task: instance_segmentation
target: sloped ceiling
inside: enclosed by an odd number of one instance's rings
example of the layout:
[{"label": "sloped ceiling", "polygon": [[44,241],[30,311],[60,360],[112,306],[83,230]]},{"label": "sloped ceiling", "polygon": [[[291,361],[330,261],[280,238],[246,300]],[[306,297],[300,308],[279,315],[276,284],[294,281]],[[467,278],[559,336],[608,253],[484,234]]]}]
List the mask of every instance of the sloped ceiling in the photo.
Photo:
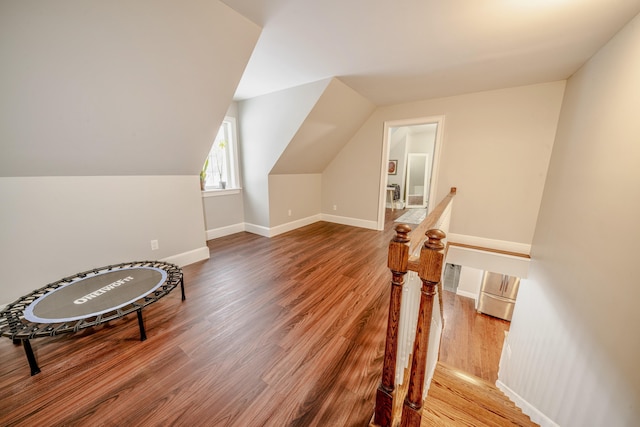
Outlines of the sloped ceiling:
[{"label": "sloped ceiling", "polygon": [[60,0],[54,2],[9,0],[0,3],[0,94],[0,142],[2,149],[0,160],[0,176],[168,175],[197,174],[226,111],[260,33],[258,26],[222,3],[214,0],[191,0],[176,2],[159,2],[151,0],[128,2]]},{"label": "sloped ceiling", "polygon": [[337,79],[333,78],[272,169],[270,174],[288,174],[321,173],[353,135],[375,108],[374,104],[366,99]]},{"label": "sloped ceiling", "polygon": [[384,0],[222,0],[263,27],[263,31],[236,93],[236,99],[244,99],[335,76],[377,105],[386,105],[487,90],[561,80],[568,78],[624,25],[640,12],[640,0],[404,0],[400,1]]}]

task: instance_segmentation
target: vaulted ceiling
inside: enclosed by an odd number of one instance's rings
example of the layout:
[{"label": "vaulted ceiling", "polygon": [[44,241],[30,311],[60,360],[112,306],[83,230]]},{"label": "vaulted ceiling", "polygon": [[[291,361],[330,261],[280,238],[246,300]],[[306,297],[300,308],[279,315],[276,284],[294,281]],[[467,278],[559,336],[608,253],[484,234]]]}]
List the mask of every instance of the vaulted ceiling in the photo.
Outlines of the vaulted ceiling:
[{"label": "vaulted ceiling", "polygon": [[0,2],[0,140],[0,176],[175,175],[198,174],[260,33],[258,26],[224,4],[216,1],[194,0],[179,2],[159,2],[152,0],[129,2],[89,2],[81,0],[59,0],[54,2],[8,0]]},{"label": "vaulted ceiling", "polygon": [[[197,174],[217,129],[232,99],[248,99],[324,80],[338,79],[343,88],[334,83],[298,130],[275,166],[274,173],[317,173],[348,140],[374,105],[383,105],[491,89],[564,79],[577,70],[587,59],[640,10],[639,0],[347,0],[193,0],[176,3],[147,0],[126,3],[71,0],[36,2],[9,0],[0,2],[0,93],[0,176],[165,175]],[[311,153],[317,155],[313,164],[299,162]],[[336,116],[341,107],[351,106],[349,113]]]},{"label": "vaulted ceiling", "polygon": [[244,99],[334,76],[377,105],[391,104],[478,91],[566,79],[571,75],[627,22],[640,11],[639,0],[422,0],[222,0],[227,4],[261,26],[263,30],[236,92],[236,99]]}]

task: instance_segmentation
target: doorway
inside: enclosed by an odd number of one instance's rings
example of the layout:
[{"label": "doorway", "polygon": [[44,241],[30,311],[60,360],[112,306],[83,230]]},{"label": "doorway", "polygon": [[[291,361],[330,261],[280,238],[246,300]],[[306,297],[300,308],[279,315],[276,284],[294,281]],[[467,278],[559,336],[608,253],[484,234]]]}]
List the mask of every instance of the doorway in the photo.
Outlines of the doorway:
[{"label": "doorway", "polygon": [[406,168],[407,170],[405,182],[405,204],[407,208],[426,208],[428,204],[428,190],[430,178],[430,174],[431,166],[429,161],[430,153],[408,153],[407,156]]},{"label": "doorway", "polygon": [[[429,117],[385,122],[384,129],[383,144],[378,221],[378,229],[382,230],[384,226],[385,207],[415,208],[426,209],[429,213],[436,205],[436,189],[438,165],[441,150],[444,121],[444,116]],[[390,199],[394,193],[399,200]],[[388,166],[394,164],[393,170]]]}]

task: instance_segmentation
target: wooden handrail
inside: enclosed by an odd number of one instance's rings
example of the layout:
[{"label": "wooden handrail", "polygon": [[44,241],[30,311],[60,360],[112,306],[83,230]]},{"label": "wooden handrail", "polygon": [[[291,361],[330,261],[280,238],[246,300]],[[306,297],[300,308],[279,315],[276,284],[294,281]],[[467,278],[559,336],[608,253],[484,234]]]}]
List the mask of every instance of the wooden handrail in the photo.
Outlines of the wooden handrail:
[{"label": "wooden handrail", "polygon": [[[436,294],[436,288],[440,283],[444,255],[443,250],[445,246],[442,241],[446,236],[443,231],[434,229],[449,206],[456,193],[455,186],[450,192],[412,233],[411,227],[405,224],[400,224],[395,227],[396,235],[389,244],[388,265],[392,275],[391,284],[391,293],[386,336],[382,378],[376,394],[376,405],[372,425],[386,427],[394,426],[394,400],[398,398],[395,387],[395,378],[401,301],[404,278],[409,270],[417,272],[422,282],[422,288],[408,390],[402,413],[402,426],[407,427],[419,426],[421,417],[426,361],[433,306],[433,298]],[[419,256],[411,255],[420,248]]]},{"label": "wooden handrail", "polygon": [[414,268],[409,267],[411,271],[417,271],[415,265],[419,255],[413,255],[420,249],[425,238],[426,231],[435,227],[457,193],[457,187],[452,187],[448,195],[444,197],[434,209],[433,211],[429,213],[425,219],[412,231],[410,244],[409,242],[411,258],[413,260]]}]

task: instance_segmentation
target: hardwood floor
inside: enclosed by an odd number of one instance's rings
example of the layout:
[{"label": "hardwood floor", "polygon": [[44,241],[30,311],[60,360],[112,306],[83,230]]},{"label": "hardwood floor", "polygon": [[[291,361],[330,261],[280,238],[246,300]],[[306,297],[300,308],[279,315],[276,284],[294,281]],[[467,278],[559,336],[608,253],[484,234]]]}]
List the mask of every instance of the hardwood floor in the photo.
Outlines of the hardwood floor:
[{"label": "hardwood floor", "polygon": [[[244,232],[210,241],[211,259],[184,267],[187,301],[181,302],[177,291],[144,310],[148,340],[140,343],[135,315],[79,334],[37,339],[31,341],[43,372],[31,378],[23,349],[5,338],[0,340],[0,426],[131,426],[146,425],[235,426],[366,426],[373,412],[375,390],[380,379],[389,296],[389,273],[386,267],[386,247],[392,235],[393,219],[403,212],[398,210],[389,215],[385,232],[381,232],[321,222],[269,239]],[[469,350],[446,350],[455,359],[462,359]],[[445,325],[456,328],[453,319]]]},{"label": "hardwood floor", "polygon": [[448,291],[443,291],[444,315],[445,319],[440,352],[440,361],[474,375],[493,384],[497,381],[499,364],[505,333],[509,331],[510,322],[479,313],[475,309],[475,303],[473,299],[460,296]]},{"label": "hardwood floor", "polygon": [[533,422],[493,384],[459,370],[439,361],[424,406],[421,427],[450,427],[465,426],[482,427],[511,426],[532,427],[539,426]]}]

